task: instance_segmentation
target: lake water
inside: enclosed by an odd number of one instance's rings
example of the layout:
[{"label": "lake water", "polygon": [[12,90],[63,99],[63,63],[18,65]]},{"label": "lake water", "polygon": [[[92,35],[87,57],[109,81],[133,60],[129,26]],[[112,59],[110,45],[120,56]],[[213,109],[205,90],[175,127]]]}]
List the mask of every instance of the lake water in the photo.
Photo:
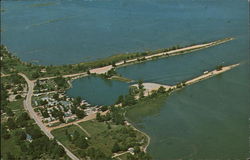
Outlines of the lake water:
[{"label": "lake water", "polygon": [[73,88],[69,89],[67,92],[68,96],[75,97],[79,96],[82,98],[86,100],[91,104],[96,105],[111,105],[115,103],[115,102],[118,98],[118,96],[127,94],[128,90],[129,84],[118,81],[108,80],[98,77],[87,77],[79,79],[73,81],[72,86],[73,84]]},{"label": "lake water", "polygon": [[[54,0],[56,1],[45,0],[41,1],[37,0],[10,1],[1,2],[1,7],[5,10],[1,14],[1,31],[2,43],[7,45],[9,49],[19,56],[22,60],[36,62],[40,64],[67,64],[98,59],[118,53],[123,53],[127,52],[149,50],[168,47],[174,45],[188,45],[205,41],[209,41],[229,36],[243,27],[247,27],[247,17],[246,15],[247,3],[242,0],[240,2],[233,0],[226,0],[220,1],[212,0],[198,0],[194,1],[188,0],[127,0]],[[237,7],[237,11],[233,9]]]},{"label": "lake water", "polygon": [[[118,53],[158,49],[178,44],[183,45],[215,40],[227,37],[235,37],[236,40],[217,46],[188,54],[125,67],[117,70],[123,76],[135,80],[142,79],[147,82],[155,82],[165,84],[173,84],[190,79],[202,73],[206,70],[212,70],[219,64],[227,65],[235,63],[249,61],[248,13],[248,2],[244,0],[144,0],[73,0],[59,0],[53,1],[46,0],[42,1],[10,1],[0,2],[5,10],[1,15],[2,20],[1,27],[1,42],[23,60],[45,65],[54,64],[67,64],[98,59]],[[217,159],[221,160],[228,159],[246,159],[249,155],[249,123],[250,107],[249,62],[235,69],[205,81],[195,84],[173,94],[166,99],[161,99],[159,104],[155,105],[150,104],[140,108],[131,109],[127,114],[129,119],[140,129],[150,135],[152,141],[149,147],[149,152],[155,160],[195,159],[204,160]],[[73,82],[73,87],[66,92],[73,97],[80,96],[94,104],[112,104],[120,94],[125,94],[129,84],[116,81],[108,81],[95,77],[81,78]],[[47,6],[37,5],[46,3]]]}]

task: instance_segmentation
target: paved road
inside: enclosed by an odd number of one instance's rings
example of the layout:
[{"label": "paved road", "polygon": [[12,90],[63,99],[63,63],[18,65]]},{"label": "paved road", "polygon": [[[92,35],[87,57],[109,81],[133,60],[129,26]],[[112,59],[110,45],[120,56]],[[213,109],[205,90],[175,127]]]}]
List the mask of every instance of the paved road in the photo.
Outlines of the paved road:
[{"label": "paved road", "polygon": [[[34,119],[36,123],[44,133],[47,136],[51,139],[55,138],[54,137],[43,123],[39,116],[37,115],[33,109],[32,104],[32,99],[34,86],[34,82],[29,80],[25,74],[19,73],[26,81],[28,85],[28,92],[26,98],[24,102],[24,107],[28,112],[30,116],[30,117]],[[71,152],[61,143],[58,140],[57,142],[58,144],[62,146],[65,150],[67,155],[73,160],[79,160],[79,158],[78,158]]]}]

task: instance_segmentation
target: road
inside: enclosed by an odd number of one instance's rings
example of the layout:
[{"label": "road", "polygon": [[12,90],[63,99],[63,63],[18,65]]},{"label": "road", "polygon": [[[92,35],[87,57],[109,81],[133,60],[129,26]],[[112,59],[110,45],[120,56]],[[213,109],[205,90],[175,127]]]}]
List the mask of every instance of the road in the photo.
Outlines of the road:
[{"label": "road", "polygon": [[[28,85],[28,92],[24,101],[24,107],[28,112],[30,116],[30,117],[34,119],[36,123],[44,133],[49,139],[53,139],[54,137],[43,123],[39,116],[37,115],[33,109],[32,104],[32,99],[34,86],[34,82],[28,79],[27,76],[21,73],[18,74],[23,77],[26,81]],[[78,158],[71,152],[61,143],[58,140],[57,142],[58,144],[62,146],[65,150],[66,154],[73,160],[79,160],[79,158]]]}]

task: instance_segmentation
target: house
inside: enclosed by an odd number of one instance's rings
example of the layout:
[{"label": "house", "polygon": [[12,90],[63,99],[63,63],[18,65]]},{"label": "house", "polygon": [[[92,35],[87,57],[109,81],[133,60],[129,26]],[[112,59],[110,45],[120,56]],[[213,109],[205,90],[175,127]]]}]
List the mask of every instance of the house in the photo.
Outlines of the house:
[{"label": "house", "polygon": [[30,142],[31,144],[32,140],[33,140],[31,135],[27,134],[26,135],[26,140]]}]

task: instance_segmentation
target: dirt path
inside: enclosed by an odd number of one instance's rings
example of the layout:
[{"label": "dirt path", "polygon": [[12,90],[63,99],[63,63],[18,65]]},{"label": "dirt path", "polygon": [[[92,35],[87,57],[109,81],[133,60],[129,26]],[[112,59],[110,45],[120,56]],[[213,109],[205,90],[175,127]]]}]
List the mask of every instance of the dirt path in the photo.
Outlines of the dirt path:
[{"label": "dirt path", "polygon": [[88,131],[83,128],[82,126],[77,123],[73,124],[77,126],[80,128],[80,129],[86,133],[88,137],[92,137],[91,136]]},{"label": "dirt path", "polygon": [[123,152],[118,154],[116,152],[113,157],[112,155],[112,158],[116,158],[121,159],[118,157],[127,153],[131,153],[128,151]]}]

